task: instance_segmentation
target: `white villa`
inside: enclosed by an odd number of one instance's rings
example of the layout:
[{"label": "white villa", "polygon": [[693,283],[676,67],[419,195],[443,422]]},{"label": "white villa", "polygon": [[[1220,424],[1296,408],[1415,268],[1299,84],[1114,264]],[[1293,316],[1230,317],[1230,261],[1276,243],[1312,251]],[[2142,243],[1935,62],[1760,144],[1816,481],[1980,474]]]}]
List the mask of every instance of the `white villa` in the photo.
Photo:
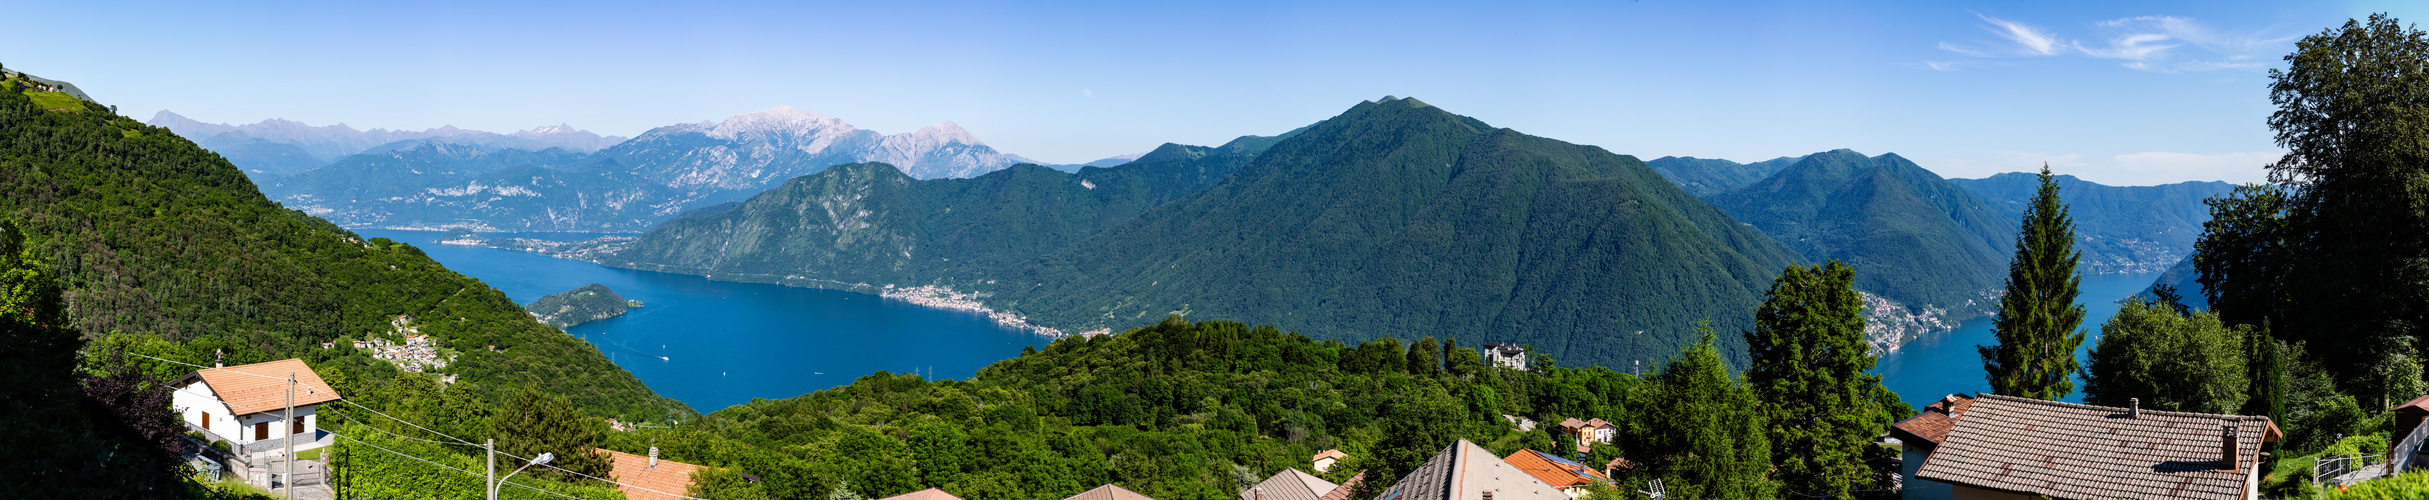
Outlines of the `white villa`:
[{"label": "white villa", "polygon": [[1482,345],[1485,349],[1480,354],[1487,366],[1493,366],[1515,370],[1527,370],[1526,350],[1523,346],[1513,343],[1497,343],[1489,342]]},{"label": "white villa", "polygon": [[[173,405],[190,429],[199,431],[213,441],[229,441],[238,455],[249,456],[283,450],[285,440],[291,435],[298,437],[294,448],[299,451],[331,445],[331,437],[317,428],[316,405],[342,398],[300,359],[286,359],[264,363],[197,370],[172,382]],[[293,395],[295,421],[285,422],[290,374],[295,381]]]}]

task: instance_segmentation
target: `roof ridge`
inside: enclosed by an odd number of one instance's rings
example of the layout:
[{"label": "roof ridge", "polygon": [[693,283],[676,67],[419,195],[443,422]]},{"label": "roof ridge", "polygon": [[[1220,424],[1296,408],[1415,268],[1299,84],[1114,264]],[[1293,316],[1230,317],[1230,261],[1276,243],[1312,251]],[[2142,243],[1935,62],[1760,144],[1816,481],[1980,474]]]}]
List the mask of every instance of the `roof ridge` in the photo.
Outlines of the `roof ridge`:
[{"label": "roof ridge", "polygon": [[[1976,399],[1991,398],[1997,400],[2029,403],[2050,406],[2076,407],[2109,410],[2119,413],[2127,413],[2134,411],[2127,408],[2081,403],[2076,403],[1996,394],[1984,392],[1977,394]],[[2236,420],[2266,419],[2266,416],[2168,411],[2143,409],[2139,412],[2144,415],[2175,416],[2213,418]]]}]

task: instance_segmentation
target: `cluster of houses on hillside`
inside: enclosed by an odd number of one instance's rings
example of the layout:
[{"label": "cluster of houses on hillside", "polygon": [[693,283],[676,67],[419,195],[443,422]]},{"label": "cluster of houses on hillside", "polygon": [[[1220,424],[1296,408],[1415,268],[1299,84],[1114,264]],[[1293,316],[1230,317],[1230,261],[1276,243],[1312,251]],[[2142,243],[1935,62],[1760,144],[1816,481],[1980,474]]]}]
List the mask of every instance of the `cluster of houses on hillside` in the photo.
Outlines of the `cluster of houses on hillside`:
[{"label": "cluster of houses on hillside", "polygon": [[384,339],[373,339],[353,342],[355,348],[372,351],[372,357],[395,364],[399,369],[407,372],[418,373],[447,367],[453,356],[446,356],[439,352],[428,335],[407,335],[403,344],[391,343]]}]

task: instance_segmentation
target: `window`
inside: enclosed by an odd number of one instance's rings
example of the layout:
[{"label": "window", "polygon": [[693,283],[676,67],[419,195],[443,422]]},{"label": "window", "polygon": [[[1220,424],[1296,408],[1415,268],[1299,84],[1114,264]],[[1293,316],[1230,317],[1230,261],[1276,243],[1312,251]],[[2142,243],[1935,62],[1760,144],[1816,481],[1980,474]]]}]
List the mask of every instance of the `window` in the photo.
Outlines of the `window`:
[{"label": "window", "polygon": [[291,420],[291,428],[290,435],[299,435],[305,433],[304,417],[297,417]]},{"label": "window", "polygon": [[268,422],[260,422],[255,425],[255,440],[264,440],[268,439]]}]

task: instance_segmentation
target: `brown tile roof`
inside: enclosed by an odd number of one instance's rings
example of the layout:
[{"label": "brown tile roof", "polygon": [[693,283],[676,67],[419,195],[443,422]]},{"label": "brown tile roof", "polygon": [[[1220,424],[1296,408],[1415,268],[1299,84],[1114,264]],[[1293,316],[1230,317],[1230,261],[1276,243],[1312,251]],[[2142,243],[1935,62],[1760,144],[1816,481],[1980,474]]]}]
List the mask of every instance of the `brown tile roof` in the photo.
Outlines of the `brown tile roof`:
[{"label": "brown tile roof", "polygon": [[199,378],[234,412],[240,415],[284,410],[288,394],[287,379],[292,372],[297,382],[294,394],[294,405],[302,406],[342,399],[340,395],[328,386],[312,369],[299,359],[290,358],[281,360],[220,368],[202,368],[180,380]]},{"label": "brown tile roof", "polygon": [[1471,442],[1462,438],[1405,475],[1374,500],[1481,500],[1484,492],[1493,491],[1497,500],[1570,500],[1568,496],[1541,480],[1518,469]]},{"label": "brown tile roof", "polygon": [[1110,483],[1066,498],[1063,500],[1155,500],[1150,497]]},{"label": "brown tile roof", "polygon": [[958,497],[945,492],[936,488],[929,488],[913,492],[889,497],[885,497],[877,500],[963,500]]},{"label": "brown tile roof", "polygon": [[1566,490],[1597,483],[1606,484],[1614,484],[1611,480],[1601,472],[1587,467],[1579,463],[1545,454],[1531,449],[1523,449],[1503,459],[1506,463],[1558,489]]},{"label": "brown tile roof", "polygon": [[1609,428],[1616,427],[1611,423],[1599,418],[1594,418],[1584,422],[1585,427],[1590,428]]},{"label": "brown tile roof", "polygon": [[1340,486],[1297,469],[1284,469],[1284,470],[1253,486],[1238,493],[1242,500],[1320,500],[1323,496],[1336,490]]},{"label": "brown tile roof", "polygon": [[1566,419],[1558,424],[1559,427],[1572,430],[1583,428],[1587,423],[1572,417]]},{"label": "brown tile roof", "polygon": [[628,500],[674,500],[689,494],[692,475],[702,467],[695,465],[663,460],[658,461],[653,470],[650,465],[648,457],[598,448],[596,452],[610,455],[612,463],[610,477],[623,485],[619,487]]},{"label": "brown tile roof", "polygon": [[[2184,498],[2245,499],[2248,477],[2257,467],[2260,444],[2281,435],[2266,417],[2150,411],[2131,417],[2125,409],[1983,394],[1961,408],[1945,438],[1915,474],[1915,478],[1992,490],[2060,498]],[[2223,469],[2223,426],[2237,429],[2236,471]]]},{"label": "brown tile roof", "polygon": [[1963,415],[1976,399],[1958,394],[1951,394],[1927,406],[1916,416],[1893,425],[1891,434],[1904,442],[1922,442],[1937,446],[1943,440],[1958,416]]},{"label": "brown tile roof", "polygon": [[1347,500],[1359,484],[1362,484],[1368,476],[1367,472],[1361,471],[1344,482],[1340,483],[1333,491],[1326,493],[1320,500]]},{"label": "brown tile roof", "polygon": [[1314,455],[1311,459],[1311,462],[1327,458],[1340,459],[1348,457],[1345,453],[1337,449],[1328,449]]}]

